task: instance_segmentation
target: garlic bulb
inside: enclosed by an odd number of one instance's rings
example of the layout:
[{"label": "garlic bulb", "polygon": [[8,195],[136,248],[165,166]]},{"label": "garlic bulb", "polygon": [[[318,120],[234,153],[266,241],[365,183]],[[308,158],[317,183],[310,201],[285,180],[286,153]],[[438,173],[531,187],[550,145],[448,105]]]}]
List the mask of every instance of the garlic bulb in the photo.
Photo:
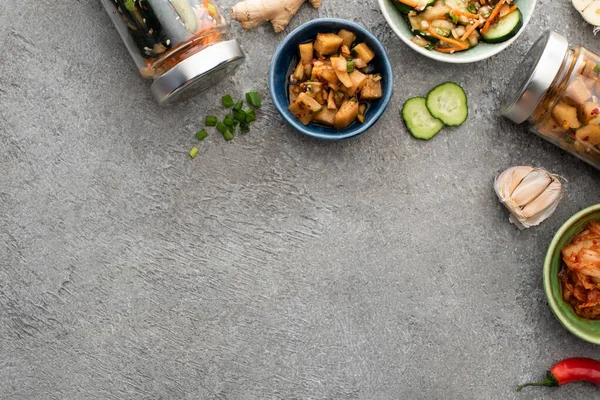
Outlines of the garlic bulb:
[{"label": "garlic bulb", "polygon": [[575,8],[581,15],[585,21],[595,26],[594,33],[600,30],[600,0],[572,0],[572,3]]},{"label": "garlic bulb", "polygon": [[521,229],[539,225],[544,220],[554,213],[562,197],[562,185],[558,176],[551,174],[544,169],[527,166],[519,166],[510,168],[502,173],[496,178],[494,186],[495,191],[500,200],[511,213],[510,221]]}]

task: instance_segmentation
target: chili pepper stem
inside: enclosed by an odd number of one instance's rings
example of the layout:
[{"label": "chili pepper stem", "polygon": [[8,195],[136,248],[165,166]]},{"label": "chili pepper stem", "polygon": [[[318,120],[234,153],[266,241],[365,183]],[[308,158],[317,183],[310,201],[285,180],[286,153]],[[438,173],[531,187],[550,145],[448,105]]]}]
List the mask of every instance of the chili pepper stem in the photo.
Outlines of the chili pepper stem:
[{"label": "chili pepper stem", "polygon": [[559,384],[556,378],[549,372],[547,376],[547,378],[542,381],[538,382],[531,382],[525,383],[519,386],[515,391],[520,392],[524,387],[533,386],[559,387]]}]

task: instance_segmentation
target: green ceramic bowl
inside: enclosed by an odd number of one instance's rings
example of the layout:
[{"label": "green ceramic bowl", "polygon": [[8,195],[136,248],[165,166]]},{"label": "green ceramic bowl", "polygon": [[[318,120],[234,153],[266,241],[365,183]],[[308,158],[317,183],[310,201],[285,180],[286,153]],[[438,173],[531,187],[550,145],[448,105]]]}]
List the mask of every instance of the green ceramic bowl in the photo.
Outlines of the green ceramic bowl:
[{"label": "green ceramic bowl", "polygon": [[561,324],[577,337],[594,344],[600,344],[600,320],[589,320],[578,317],[573,310],[570,304],[564,301],[562,295],[562,288],[558,276],[562,263],[561,249],[569,243],[573,237],[583,230],[588,223],[593,220],[600,220],[600,204],[597,204],[581,211],[569,219],[559,230],[555,235],[551,243],[546,256],[543,273],[544,283],[544,288],[550,307]]},{"label": "green ceramic bowl", "polygon": [[408,22],[404,15],[397,9],[393,2],[398,0],[378,0],[380,8],[388,24],[400,39],[406,43],[409,47],[425,56],[438,61],[450,63],[469,63],[483,60],[501,52],[513,43],[522,34],[530,20],[536,4],[536,0],[517,0],[516,3],[521,11],[523,16],[523,25],[517,34],[507,41],[495,44],[484,43],[482,42],[473,48],[466,51],[458,52],[454,54],[446,54],[434,51],[427,50],[411,42],[414,35]]}]

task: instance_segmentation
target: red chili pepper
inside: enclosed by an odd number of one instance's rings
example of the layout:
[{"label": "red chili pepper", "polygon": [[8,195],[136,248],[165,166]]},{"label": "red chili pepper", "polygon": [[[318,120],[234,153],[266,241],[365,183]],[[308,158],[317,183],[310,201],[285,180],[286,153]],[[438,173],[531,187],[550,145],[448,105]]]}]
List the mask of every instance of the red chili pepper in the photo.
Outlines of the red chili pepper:
[{"label": "red chili pepper", "polygon": [[547,373],[547,378],[540,382],[522,384],[516,389],[519,391],[527,386],[541,386],[556,387],[565,385],[573,382],[584,381],[592,383],[600,386],[600,362],[587,358],[570,358],[559,362],[552,367]]}]

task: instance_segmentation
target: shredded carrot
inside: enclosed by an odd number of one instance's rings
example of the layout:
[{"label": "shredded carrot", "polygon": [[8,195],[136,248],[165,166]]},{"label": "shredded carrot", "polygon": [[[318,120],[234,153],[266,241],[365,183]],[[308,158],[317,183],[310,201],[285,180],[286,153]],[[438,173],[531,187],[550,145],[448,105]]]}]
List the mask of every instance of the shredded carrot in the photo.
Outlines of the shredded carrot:
[{"label": "shredded carrot", "polygon": [[455,47],[444,48],[440,47],[436,47],[435,50],[442,53],[449,53],[466,50],[468,47],[467,48]]},{"label": "shredded carrot", "polygon": [[479,21],[475,23],[470,25],[469,28],[466,29],[465,33],[460,39],[460,41],[466,41],[471,34],[479,27],[480,23]]},{"label": "shredded carrot", "polygon": [[514,6],[511,6],[508,12],[505,16],[509,15],[510,14],[518,9],[518,6],[516,5],[512,5]]},{"label": "shredded carrot", "polygon": [[479,19],[480,16],[476,14],[474,14],[456,9],[452,9],[451,7],[451,12],[456,15],[462,15],[472,19]]},{"label": "shredded carrot", "polygon": [[400,2],[411,7],[415,8],[419,6],[420,4],[419,5],[418,1],[408,0],[397,0]]},{"label": "shredded carrot", "polygon": [[464,50],[468,48],[469,46],[456,40],[439,35],[435,30],[434,31],[430,25],[428,28],[428,32],[433,36],[441,40],[454,45],[454,46],[459,47]]},{"label": "shredded carrot", "polygon": [[500,10],[505,2],[505,0],[500,0],[493,10],[491,14],[487,20],[484,26],[481,30],[481,34],[486,34],[492,24],[498,15],[500,11]]}]

